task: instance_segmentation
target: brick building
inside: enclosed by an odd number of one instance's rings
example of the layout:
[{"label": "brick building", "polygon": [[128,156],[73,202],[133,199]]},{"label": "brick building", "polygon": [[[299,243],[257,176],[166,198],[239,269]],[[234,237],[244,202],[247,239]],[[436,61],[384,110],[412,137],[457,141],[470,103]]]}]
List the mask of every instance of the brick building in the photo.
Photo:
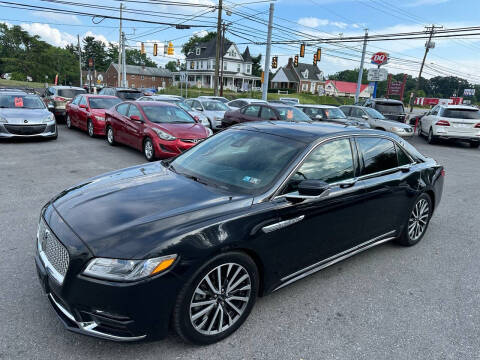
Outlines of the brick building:
[{"label": "brick building", "polygon": [[[126,65],[127,87],[134,88],[152,88],[167,87],[171,85],[173,80],[173,73],[166,69],[132,65]],[[107,86],[112,87],[118,86],[118,80],[119,68],[117,63],[111,63],[105,74],[104,80]]]},{"label": "brick building", "polygon": [[298,92],[307,92],[313,94],[323,90],[324,79],[322,71],[316,66],[312,64],[298,63],[297,67],[294,66],[292,57],[290,58],[287,65],[282,67],[276,72],[271,80],[271,88],[278,89],[293,89]]}]

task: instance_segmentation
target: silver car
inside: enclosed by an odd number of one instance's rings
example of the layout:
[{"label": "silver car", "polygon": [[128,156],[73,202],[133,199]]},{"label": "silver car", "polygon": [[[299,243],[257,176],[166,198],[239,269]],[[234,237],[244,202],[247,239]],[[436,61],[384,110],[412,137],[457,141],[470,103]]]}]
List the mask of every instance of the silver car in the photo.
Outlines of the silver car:
[{"label": "silver car", "polygon": [[366,120],[369,124],[371,128],[381,130],[388,131],[402,137],[410,137],[414,135],[413,129],[410,125],[397,121],[388,119],[375,109],[368,107],[347,105],[343,105],[339,107],[345,114],[349,119],[361,119]]},{"label": "silver car", "polygon": [[148,96],[143,96],[137,99],[137,101],[160,101],[165,102],[172,103],[180,107],[188,113],[193,117],[197,119],[204,126],[210,128],[210,123],[207,117],[201,112],[194,109],[184,101],[182,97],[171,95],[152,95]]},{"label": "silver car", "polygon": [[76,95],[86,93],[86,90],[82,88],[69,86],[51,86],[46,89],[43,96],[44,100],[48,107],[54,114],[56,116],[66,116],[66,104],[73,99]]},{"label": "silver car", "polygon": [[211,129],[220,129],[222,126],[222,121],[224,117],[225,112],[231,110],[225,104],[217,100],[211,100],[202,98],[198,98],[188,99],[184,101],[196,111],[199,111],[207,117],[209,121]]},{"label": "silver car", "polygon": [[216,100],[221,102],[225,104],[229,102],[230,101],[226,98],[221,96],[199,96],[198,99],[207,100]]},{"label": "silver car", "polygon": [[15,91],[2,91],[0,94],[0,138],[27,137],[39,137],[56,139],[58,135],[57,127],[55,117],[48,109],[42,100],[38,95]]}]

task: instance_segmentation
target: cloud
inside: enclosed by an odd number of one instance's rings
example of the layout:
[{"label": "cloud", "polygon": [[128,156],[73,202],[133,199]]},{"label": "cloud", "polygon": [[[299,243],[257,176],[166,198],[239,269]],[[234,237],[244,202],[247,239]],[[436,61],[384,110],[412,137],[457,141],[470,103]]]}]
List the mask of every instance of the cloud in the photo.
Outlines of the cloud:
[{"label": "cloud", "polygon": [[[106,45],[108,45],[109,42],[105,36],[100,34],[96,34],[90,31],[87,31],[83,36],[83,38],[88,37],[94,37],[95,39],[96,40],[101,41]],[[118,40],[116,43],[118,44]]]},{"label": "cloud", "polygon": [[24,23],[19,25],[25,30],[31,34],[40,36],[39,37],[43,40],[55,46],[64,47],[69,44],[77,42],[77,38],[70,34],[51,27],[47,24],[42,24],[38,23],[26,24]]},{"label": "cloud", "polygon": [[436,5],[448,2],[450,0],[414,0],[413,2],[407,3],[403,6],[410,7],[415,7],[431,5]]},{"label": "cloud", "polygon": [[298,20],[298,24],[308,27],[312,27],[313,28],[321,26],[325,26],[329,24],[329,20],[325,19],[321,19],[314,17],[304,17],[306,18],[301,18]]},{"label": "cloud", "polygon": [[64,23],[69,24],[81,24],[81,22],[79,18],[75,15],[56,13],[52,13],[36,11],[32,11],[34,12],[31,12],[33,16],[46,19]]}]

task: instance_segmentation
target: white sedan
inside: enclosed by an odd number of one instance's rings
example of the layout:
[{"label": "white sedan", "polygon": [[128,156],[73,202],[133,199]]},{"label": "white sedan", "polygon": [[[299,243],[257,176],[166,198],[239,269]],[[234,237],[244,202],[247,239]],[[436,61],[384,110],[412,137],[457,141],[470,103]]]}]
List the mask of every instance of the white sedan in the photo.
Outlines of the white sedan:
[{"label": "white sedan", "polygon": [[440,139],[467,140],[472,148],[478,148],[480,144],[480,110],[472,106],[458,105],[437,105],[424,116],[420,119],[419,131],[420,135],[427,136],[427,142],[431,144]]}]

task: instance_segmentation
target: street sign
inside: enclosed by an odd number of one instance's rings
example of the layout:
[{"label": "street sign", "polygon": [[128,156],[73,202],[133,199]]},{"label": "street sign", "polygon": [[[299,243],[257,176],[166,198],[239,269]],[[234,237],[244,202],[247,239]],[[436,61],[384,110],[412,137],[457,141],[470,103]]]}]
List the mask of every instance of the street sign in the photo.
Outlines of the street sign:
[{"label": "street sign", "polygon": [[187,75],[186,71],[180,71],[180,80],[181,82],[185,82],[187,77]]},{"label": "street sign", "polygon": [[384,52],[378,52],[374,54],[373,54],[371,58],[371,63],[379,66],[382,65],[386,64],[388,61],[389,57],[388,53]]},{"label": "street sign", "polygon": [[475,94],[475,89],[464,89],[464,96],[474,96]]},{"label": "street sign", "polygon": [[383,81],[387,80],[388,75],[388,71],[386,69],[376,68],[370,68],[372,69],[368,69],[367,79],[372,82]]}]

